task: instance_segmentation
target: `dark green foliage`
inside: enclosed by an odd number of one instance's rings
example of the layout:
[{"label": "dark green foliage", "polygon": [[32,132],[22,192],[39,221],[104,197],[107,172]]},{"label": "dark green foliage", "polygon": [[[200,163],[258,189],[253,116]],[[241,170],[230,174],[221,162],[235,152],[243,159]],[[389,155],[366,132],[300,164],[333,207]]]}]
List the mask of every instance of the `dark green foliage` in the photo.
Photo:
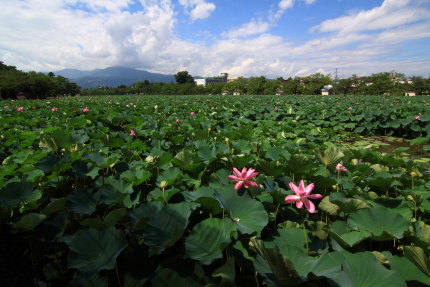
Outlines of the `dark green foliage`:
[{"label": "dark green foliage", "polygon": [[[430,130],[429,101],[426,97],[328,96],[113,96],[101,97],[64,98],[53,101],[1,101],[0,106],[0,256],[0,268],[7,273],[0,278],[1,286],[30,286],[37,281],[41,285],[64,286],[388,286],[422,286],[430,284],[430,197],[429,146]],[[317,211],[312,214],[284,201],[285,196],[292,194],[288,182],[297,184],[302,179],[315,185],[313,192],[324,195],[323,199],[313,200]],[[259,175],[253,179],[259,186],[235,190],[230,178],[233,168],[255,168]],[[230,87],[243,89],[245,80],[241,79]],[[337,163],[342,163],[349,171],[336,171]],[[254,84],[271,81],[259,77]]]}]

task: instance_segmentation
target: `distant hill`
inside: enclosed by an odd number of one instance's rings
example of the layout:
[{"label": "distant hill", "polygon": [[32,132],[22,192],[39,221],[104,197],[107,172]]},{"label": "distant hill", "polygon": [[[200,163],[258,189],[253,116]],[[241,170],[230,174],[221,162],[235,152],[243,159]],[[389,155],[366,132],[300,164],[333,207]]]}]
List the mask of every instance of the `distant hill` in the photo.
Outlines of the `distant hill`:
[{"label": "distant hill", "polygon": [[69,79],[69,80],[78,84],[82,88],[96,88],[101,86],[116,87],[120,85],[124,85],[129,86],[138,81],[148,80],[150,82],[175,82],[175,77],[172,75],[168,75],[156,73],[152,73],[144,70],[137,70],[132,68],[122,67],[110,67],[103,69],[98,69],[90,71],[83,71],[75,69],[65,69],[54,72],[55,75],[59,75]]}]

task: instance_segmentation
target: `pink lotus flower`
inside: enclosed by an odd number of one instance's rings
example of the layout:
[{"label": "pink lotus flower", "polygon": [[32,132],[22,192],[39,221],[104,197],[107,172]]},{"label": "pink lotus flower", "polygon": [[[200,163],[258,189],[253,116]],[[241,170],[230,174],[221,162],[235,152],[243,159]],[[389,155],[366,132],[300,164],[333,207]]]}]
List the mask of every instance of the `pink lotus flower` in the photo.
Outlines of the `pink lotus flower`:
[{"label": "pink lotus flower", "polygon": [[8,106],[4,106],[4,109],[8,109],[10,107]]},{"label": "pink lotus flower", "polygon": [[416,120],[420,120],[421,119],[420,116],[416,116],[415,118]]},{"label": "pink lotus flower", "polygon": [[342,171],[347,172],[348,171],[345,167],[344,165],[343,167],[343,165],[339,163],[339,164],[336,165],[336,171]]},{"label": "pink lotus flower", "polygon": [[180,123],[180,119],[178,117],[176,120],[176,123]]},{"label": "pink lotus flower", "polygon": [[258,186],[258,184],[249,180],[251,179],[258,175],[260,173],[255,172],[255,169],[243,167],[242,171],[237,170],[239,169],[233,168],[233,171],[235,175],[229,175],[228,178],[232,180],[236,181],[234,187],[236,190],[240,188],[243,184],[247,189],[250,185],[253,186]]},{"label": "pink lotus flower", "polygon": [[312,191],[314,187],[314,184],[312,183],[306,186],[305,187],[304,182],[305,181],[301,180],[299,186],[297,186],[292,182],[289,183],[289,186],[291,189],[296,195],[289,195],[285,197],[286,204],[287,203],[291,203],[296,202],[296,207],[299,209],[303,207],[304,204],[306,208],[310,213],[315,213],[315,205],[307,198],[314,199],[319,199],[323,197],[321,194],[311,194]]},{"label": "pink lotus flower", "polygon": [[20,112],[24,110],[24,108],[23,107],[19,107],[15,110],[19,112]]},{"label": "pink lotus flower", "polygon": [[129,136],[130,135],[131,136],[135,136],[135,131],[134,130],[130,130]]},{"label": "pink lotus flower", "polygon": [[57,108],[56,107],[52,107],[51,110],[52,111],[57,111]]},{"label": "pink lotus flower", "polygon": [[274,111],[278,111],[278,107],[275,106],[274,109]]},{"label": "pink lotus flower", "polygon": [[190,115],[193,116],[195,115],[195,112],[191,112]]},{"label": "pink lotus flower", "polygon": [[350,110],[354,109],[352,107],[348,107],[349,111]]},{"label": "pink lotus flower", "polygon": [[84,108],[81,110],[85,113],[88,113],[89,111],[89,109],[88,108]]}]

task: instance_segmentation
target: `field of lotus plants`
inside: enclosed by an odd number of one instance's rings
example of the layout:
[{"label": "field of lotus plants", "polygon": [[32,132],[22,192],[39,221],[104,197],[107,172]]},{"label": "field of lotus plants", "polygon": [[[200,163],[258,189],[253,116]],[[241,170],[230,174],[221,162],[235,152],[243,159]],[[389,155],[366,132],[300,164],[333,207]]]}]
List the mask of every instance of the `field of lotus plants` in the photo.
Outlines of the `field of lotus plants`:
[{"label": "field of lotus plants", "polygon": [[69,97],[39,101],[0,101],[0,286],[212,286],[318,286],[365,287],[430,286],[430,97],[353,96],[111,96],[107,97]]}]

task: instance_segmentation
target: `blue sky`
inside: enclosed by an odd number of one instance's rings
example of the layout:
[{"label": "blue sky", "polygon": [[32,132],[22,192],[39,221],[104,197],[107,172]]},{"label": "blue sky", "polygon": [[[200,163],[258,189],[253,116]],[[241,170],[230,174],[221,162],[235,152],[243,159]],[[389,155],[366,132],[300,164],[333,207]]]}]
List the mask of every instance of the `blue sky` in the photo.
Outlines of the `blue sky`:
[{"label": "blue sky", "polygon": [[23,70],[52,71],[68,68],[87,70],[112,66],[125,66],[169,74],[173,74],[180,70],[188,70],[192,75],[212,76],[226,71],[233,76],[252,76],[283,77],[307,75],[318,72],[333,75],[337,67],[340,76],[347,77],[353,74],[364,75],[392,70],[410,75],[430,76],[430,0],[221,0],[3,0],[0,15],[0,61]]}]

